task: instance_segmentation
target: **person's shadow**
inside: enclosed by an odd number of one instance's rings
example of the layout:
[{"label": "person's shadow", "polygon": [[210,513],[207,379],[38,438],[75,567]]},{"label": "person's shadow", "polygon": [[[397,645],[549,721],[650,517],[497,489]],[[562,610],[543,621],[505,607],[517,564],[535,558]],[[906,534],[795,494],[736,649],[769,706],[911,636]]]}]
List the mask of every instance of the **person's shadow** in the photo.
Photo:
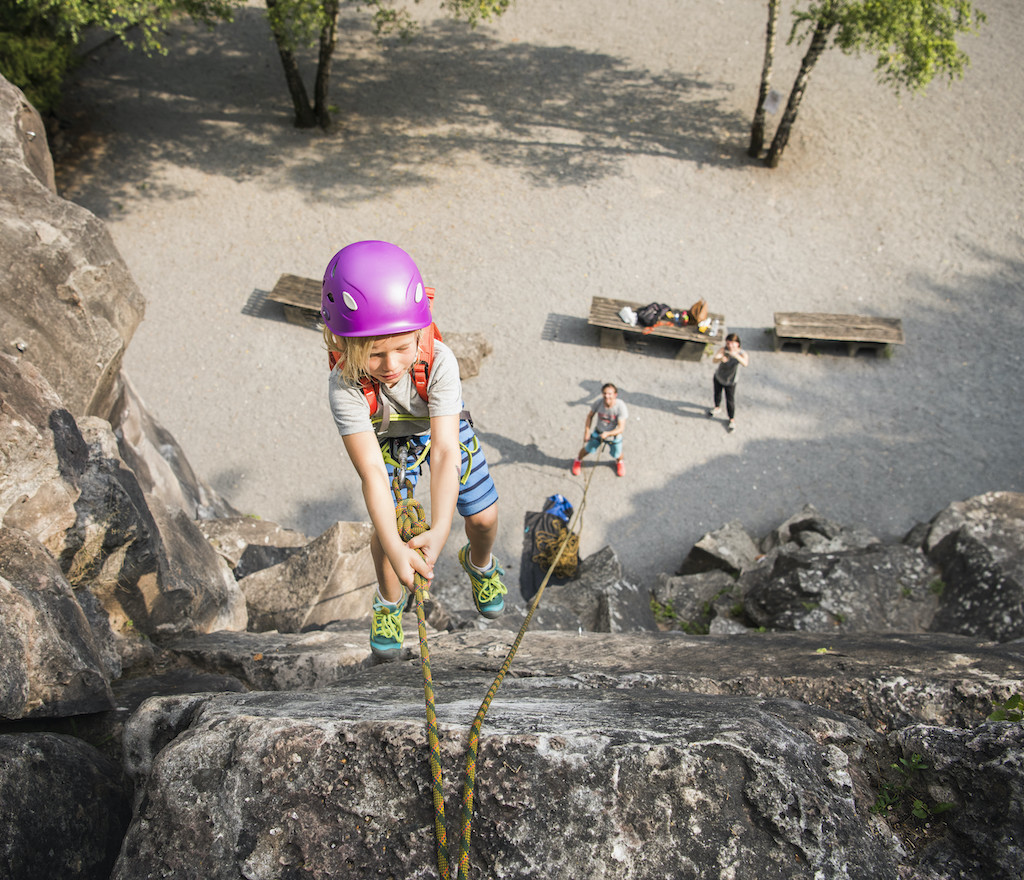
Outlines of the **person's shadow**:
[{"label": "person's shadow", "polygon": [[524,444],[503,435],[476,430],[476,434],[487,448],[496,450],[501,457],[497,460],[488,459],[491,466],[509,463],[524,463],[561,468],[567,468],[571,462],[571,457],[554,457],[541,450],[536,443]]}]

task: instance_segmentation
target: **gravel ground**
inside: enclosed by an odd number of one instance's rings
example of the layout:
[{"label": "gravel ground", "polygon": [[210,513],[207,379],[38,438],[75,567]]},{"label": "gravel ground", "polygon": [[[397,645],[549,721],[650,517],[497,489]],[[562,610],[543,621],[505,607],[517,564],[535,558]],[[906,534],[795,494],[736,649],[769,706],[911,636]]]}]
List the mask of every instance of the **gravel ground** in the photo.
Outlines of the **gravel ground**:
[{"label": "gravel ground", "polygon": [[[760,535],[809,502],[830,517],[893,539],[954,501],[990,490],[1024,490],[1021,448],[1022,267],[1024,20],[1013,0],[987,0],[988,26],[962,44],[973,60],[965,81],[901,99],[874,81],[870,61],[827,52],[815,70],[783,164],[772,172],[744,156],[763,53],[764,3],[697,0],[519,2],[501,21],[470,31],[443,18],[432,0],[415,7],[423,32],[410,46],[379,46],[355,7],[345,10],[332,81],[338,124],[332,133],[295,131],[280,67],[258,3],[215,32],[176,26],[167,57],[151,59],[108,45],[93,54],[69,95],[68,111],[89,129],[59,170],[64,194],[104,219],[148,301],[147,314],[127,354],[126,368],[145,402],[182,444],[196,470],[239,509],[316,536],[334,521],[366,518],[358,487],[327,409],[325,356],[317,333],[287,322],[265,296],[282,272],[318,277],[333,252],[353,239],[384,238],[406,247],[436,290],[441,329],[489,334],[495,350],[464,389],[502,497],[498,553],[517,582],[523,515],[557,491],[578,503],[584,483],[567,469],[602,381],[616,382],[631,412],[625,439],[628,476],[618,479],[605,459],[591,482],[582,533],[583,555],[612,544],[630,575],[644,583],[674,569],[700,535],[735,518]],[[702,295],[741,336],[752,361],[741,377],[737,432],[707,418],[713,365],[678,362],[657,342],[626,353],[602,350],[584,320],[594,294],[686,306]],[[902,317],[907,341],[891,358],[772,351],[767,331],[775,310],[849,312]],[[798,48],[780,47],[774,82],[787,90],[799,62]],[[437,572],[440,584],[458,578],[456,530]]]}]

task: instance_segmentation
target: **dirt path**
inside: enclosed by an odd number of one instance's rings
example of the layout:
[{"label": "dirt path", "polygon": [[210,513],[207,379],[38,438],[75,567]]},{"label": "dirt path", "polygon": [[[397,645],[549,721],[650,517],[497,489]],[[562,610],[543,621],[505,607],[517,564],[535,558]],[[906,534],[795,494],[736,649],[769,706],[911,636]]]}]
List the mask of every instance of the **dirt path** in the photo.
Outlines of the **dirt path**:
[{"label": "dirt path", "polygon": [[[364,519],[361,498],[327,410],[324,358],[316,333],[284,322],[261,298],[282,271],[316,277],[338,246],[362,238],[389,238],[412,252],[437,294],[442,328],[490,333],[496,351],[464,388],[502,496],[500,554],[516,582],[523,514],[557,491],[577,502],[582,484],[567,469],[601,382],[615,381],[631,410],[623,480],[605,465],[593,481],[581,544],[584,555],[611,543],[636,579],[674,570],[697,537],[733,518],[760,534],[808,502],[835,518],[893,538],[952,502],[991,489],[1024,490],[1021,444],[1023,118],[1024,71],[1018,61],[1024,23],[1012,0],[988,0],[989,25],[964,44],[974,62],[964,82],[901,101],[874,82],[869,61],[828,53],[816,70],[782,168],[769,172],[744,156],[761,63],[763,14],[760,3],[661,0],[659,9],[611,0],[582,4],[520,2],[504,20],[470,33],[422,5],[422,37],[411,46],[380,49],[369,36],[364,14],[348,13],[333,79],[340,126],[329,135],[294,131],[283,81],[258,5],[212,34],[180,28],[163,60],[107,49],[86,66],[71,105],[84,109],[104,149],[78,165],[65,194],[103,217],[148,300],[147,316],[128,353],[127,368],[144,399],[183,445],[195,468],[240,509],[316,535],[336,519]],[[752,356],[739,388],[739,430],[732,436],[702,414],[710,395],[712,365],[675,362],[655,343],[638,353],[600,350],[584,320],[593,294],[687,305],[700,295],[725,316]],[[775,310],[859,312],[902,317],[908,343],[891,359],[772,352],[766,332]],[[775,81],[789,86],[799,56],[784,48]],[[458,578],[454,536],[439,575]]]}]

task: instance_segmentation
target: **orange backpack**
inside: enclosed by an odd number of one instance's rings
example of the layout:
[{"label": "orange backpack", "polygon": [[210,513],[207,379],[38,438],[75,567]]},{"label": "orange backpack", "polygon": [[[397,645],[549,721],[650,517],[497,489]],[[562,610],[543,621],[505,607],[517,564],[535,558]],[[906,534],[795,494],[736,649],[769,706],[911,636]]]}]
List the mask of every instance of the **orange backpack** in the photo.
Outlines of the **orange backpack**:
[{"label": "orange backpack", "polygon": [[[429,375],[434,357],[434,340],[443,341],[442,335],[433,321],[420,335],[417,356],[412,368],[414,385],[418,394],[424,402],[428,402],[428,389]],[[371,416],[375,415],[378,409],[379,383],[367,377],[360,380],[360,384],[369,406]],[[342,359],[339,353],[328,350],[329,367],[332,371]],[[435,288],[424,287],[432,308]]]}]

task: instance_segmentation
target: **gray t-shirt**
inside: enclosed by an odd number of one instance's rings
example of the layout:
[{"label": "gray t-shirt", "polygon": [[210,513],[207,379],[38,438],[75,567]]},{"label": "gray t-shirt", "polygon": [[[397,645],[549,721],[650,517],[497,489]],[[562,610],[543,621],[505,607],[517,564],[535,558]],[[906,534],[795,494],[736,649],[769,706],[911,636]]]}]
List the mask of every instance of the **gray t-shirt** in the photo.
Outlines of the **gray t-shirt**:
[{"label": "gray t-shirt", "polygon": [[596,419],[592,424],[592,432],[601,433],[614,430],[618,427],[620,420],[628,419],[628,408],[622,400],[618,399],[607,409],[602,400],[594,404],[590,411],[596,414]]},{"label": "gray t-shirt", "polygon": [[[428,381],[428,402],[423,401],[417,392],[411,373],[407,373],[391,388],[380,384],[377,416],[381,414],[386,399],[391,411],[386,437],[401,437],[421,434],[429,430],[431,417],[458,415],[462,412],[462,390],[457,360],[451,350],[441,342],[434,341],[434,358]],[[329,402],[339,432],[342,436],[375,430],[370,414],[369,405],[360,385],[344,381],[337,366],[329,376]]]}]

